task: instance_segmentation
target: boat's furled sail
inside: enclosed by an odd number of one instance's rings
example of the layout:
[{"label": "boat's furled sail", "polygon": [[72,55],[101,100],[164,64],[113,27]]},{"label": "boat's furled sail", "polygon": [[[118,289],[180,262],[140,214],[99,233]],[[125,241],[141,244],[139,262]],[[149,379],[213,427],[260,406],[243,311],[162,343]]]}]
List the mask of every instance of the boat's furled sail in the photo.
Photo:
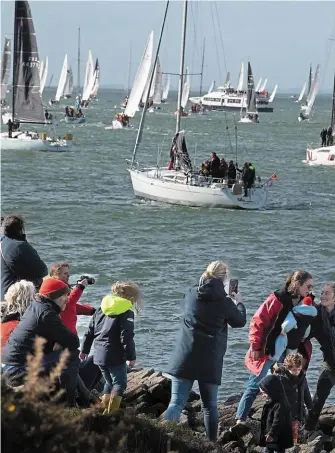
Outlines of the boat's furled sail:
[{"label": "boat's furled sail", "polygon": [[162,100],[165,101],[166,101],[169,93],[170,87],[170,74],[167,74],[166,79],[165,86],[163,91]]},{"label": "boat's furled sail", "polygon": [[1,63],[1,94],[0,98],[2,103],[5,100],[7,91],[8,83],[10,75],[11,53],[11,40],[7,38],[5,38],[4,48]]},{"label": "boat's furled sail", "polygon": [[241,66],[241,67],[239,75],[238,83],[236,89],[238,91],[242,91],[243,87],[244,79],[244,64],[242,61]]},{"label": "boat's furled sail", "polygon": [[66,53],[65,55],[62,68],[58,85],[55,98],[55,101],[59,102],[61,97],[63,96],[66,84],[68,72],[68,58]]},{"label": "boat's furled sail", "polygon": [[256,102],[256,98],[254,86],[254,81],[251,66],[249,61],[248,64],[248,75],[247,104],[247,113],[257,113]]},{"label": "boat's furled sail", "polygon": [[45,119],[40,90],[40,81],[39,72],[40,64],[38,52],[36,36],[29,4],[27,1],[15,1],[14,51],[13,55],[14,61],[13,88],[13,114],[14,120],[30,123],[44,123]]},{"label": "boat's furled sail", "polygon": [[133,117],[137,111],[145,86],[147,82],[150,71],[152,61],[153,45],[153,30],[150,34],[140,65],[137,72],[127,104],[126,108],[124,113],[129,117]]},{"label": "boat's furled sail", "polygon": [[175,161],[175,168],[179,167],[186,173],[192,172],[192,166],[190,158],[188,152],[184,135],[184,131],[178,131],[175,135],[172,141],[171,152],[173,154]]}]

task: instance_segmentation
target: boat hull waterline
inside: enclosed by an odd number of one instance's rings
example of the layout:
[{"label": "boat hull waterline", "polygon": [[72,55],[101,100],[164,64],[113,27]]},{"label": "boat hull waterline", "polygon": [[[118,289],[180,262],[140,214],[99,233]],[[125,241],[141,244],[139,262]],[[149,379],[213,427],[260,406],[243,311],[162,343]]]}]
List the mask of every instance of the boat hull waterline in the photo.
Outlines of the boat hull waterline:
[{"label": "boat hull waterline", "polygon": [[54,141],[50,139],[43,140],[39,138],[33,138],[28,134],[20,132],[14,133],[12,138],[8,138],[8,133],[0,133],[0,143],[2,151],[43,151],[60,152],[64,152],[69,151],[72,147],[72,140],[58,140]]},{"label": "boat hull waterline", "polygon": [[197,207],[216,207],[236,209],[245,209],[252,210],[264,208],[267,198],[267,190],[261,187],[250,189],[248,198],[241,195],[234,195],[232,189],[220,184],[215,183],[210,186],[203,186],[180,183],[173,181],[169,181],[163,178],[169,178],[174,176],[186,179],[185,175],[180,172],[171,171],[167,169],[162,169],[159,178],[155,177],[158,169],[154,168],[145,170],[129,170],[135,196],[165,203]]}]

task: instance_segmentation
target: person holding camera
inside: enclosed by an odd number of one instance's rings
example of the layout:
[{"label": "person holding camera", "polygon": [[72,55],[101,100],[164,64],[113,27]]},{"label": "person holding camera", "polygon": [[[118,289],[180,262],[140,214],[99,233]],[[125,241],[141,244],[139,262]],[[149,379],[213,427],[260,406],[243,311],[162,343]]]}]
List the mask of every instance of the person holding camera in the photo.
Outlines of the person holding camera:
[{"label": "person holding camera", "polygon": [[[83,315],[90,316],[94,314],[95,308],[90,305],[77,303],[82,295],[85,288],[90,284],[94,284],[96,282],[93,278],[82,276],[77,282],[77,284],[72,288],[68,298],[68,302],[65,310],[60,315],[63,322],[73,333],[77,334],[76,324],[78,315]],[[66,262],[60,262],[52,265],[50,271],[50,277],[52,277],[62,281],[69,286],[69,280],[70,276],[69,271],[69,264]]]}]

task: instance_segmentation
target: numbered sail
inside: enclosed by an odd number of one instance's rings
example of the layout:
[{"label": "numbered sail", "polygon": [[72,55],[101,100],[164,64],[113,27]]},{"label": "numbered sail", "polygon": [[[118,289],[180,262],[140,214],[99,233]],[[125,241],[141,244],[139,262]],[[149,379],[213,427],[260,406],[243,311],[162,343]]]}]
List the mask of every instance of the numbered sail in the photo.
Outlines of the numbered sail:
[{"label": "numbered sail", "polygon": [[44,123],[45,119],[40,90],[40,83],[39,70],[40,64],[36,36],[30,8],[28,1],[15,1],[14,49],[13,57],[14,61],[13,88],[13,97],[14,101],[13,108],[13,119],[19,121],[29,123]]}]

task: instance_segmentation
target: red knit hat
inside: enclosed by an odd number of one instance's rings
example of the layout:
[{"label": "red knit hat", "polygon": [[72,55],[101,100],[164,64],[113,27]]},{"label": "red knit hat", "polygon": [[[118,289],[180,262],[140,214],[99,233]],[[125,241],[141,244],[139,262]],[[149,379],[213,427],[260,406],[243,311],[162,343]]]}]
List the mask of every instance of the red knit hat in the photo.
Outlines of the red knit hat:
[{"label": "red knit hat", "polygon": [[306,296],[303,300],[304,301],[302,301],[304,305],[313,305],[313,301],[311,297],[310,296]]},{"label": "red knit hat", "polygon": [[54,300],[70,292],[69,286],[61,280],[51,277],[44,279],[39,291],[39,294],[49,298],[49,299]]}]

